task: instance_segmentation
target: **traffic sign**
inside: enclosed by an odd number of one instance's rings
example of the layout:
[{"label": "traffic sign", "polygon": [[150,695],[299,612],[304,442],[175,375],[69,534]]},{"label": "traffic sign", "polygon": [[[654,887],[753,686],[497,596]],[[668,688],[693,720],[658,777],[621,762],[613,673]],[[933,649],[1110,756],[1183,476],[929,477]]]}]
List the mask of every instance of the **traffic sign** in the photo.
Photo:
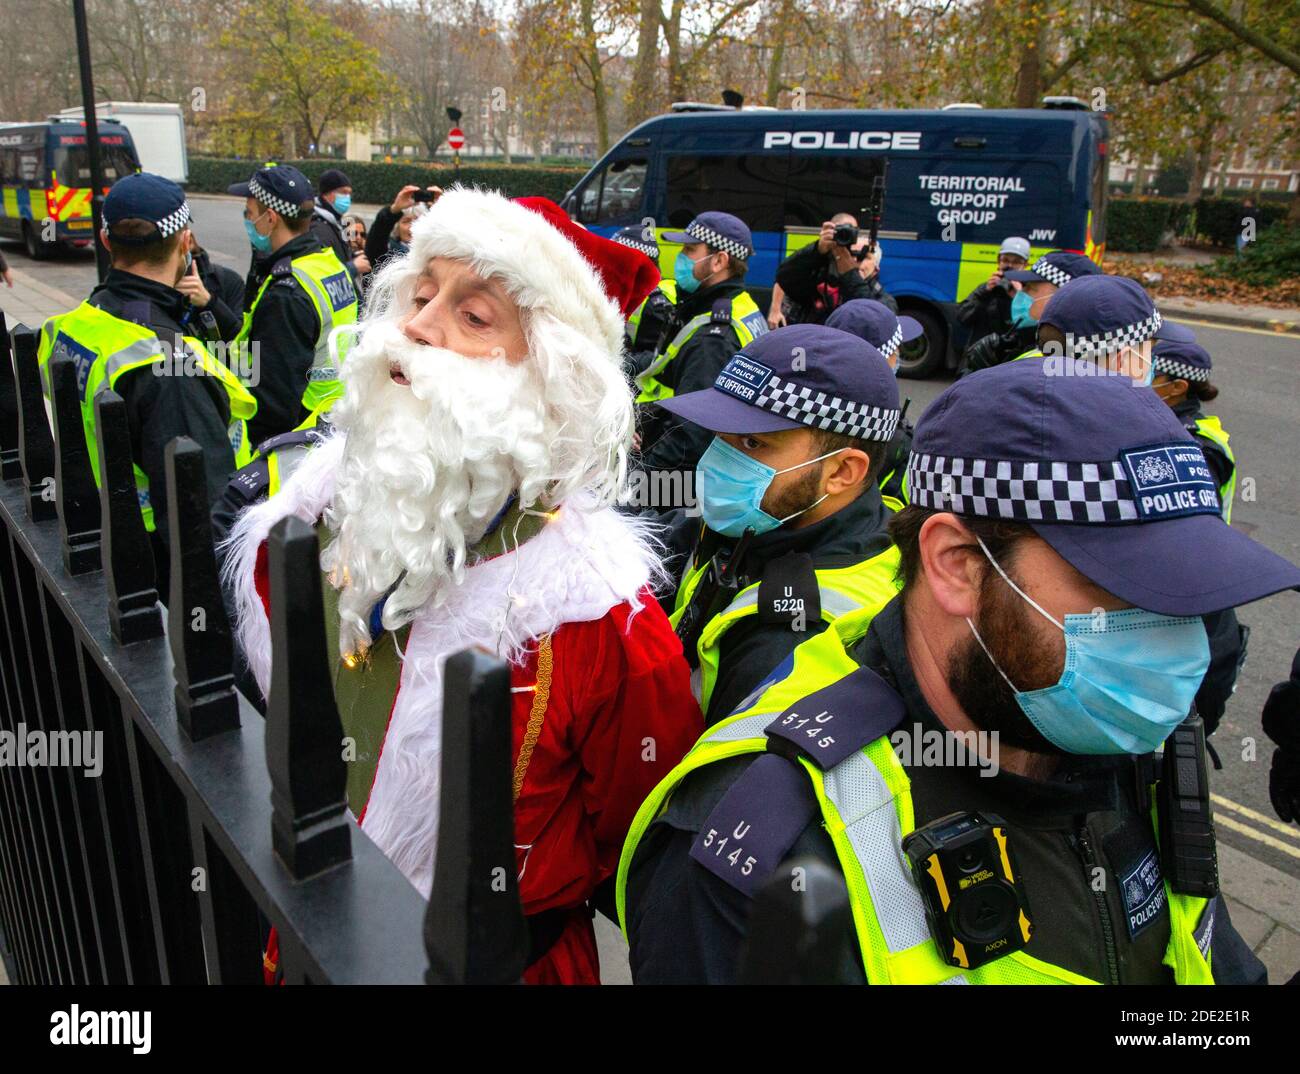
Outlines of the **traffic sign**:
[{"label": "traffic sign", "polygon": [[447,136],[448,146],[457,152],[463,148],[466,142],[464,132],[459,128],[454,127],[449,132]]}]

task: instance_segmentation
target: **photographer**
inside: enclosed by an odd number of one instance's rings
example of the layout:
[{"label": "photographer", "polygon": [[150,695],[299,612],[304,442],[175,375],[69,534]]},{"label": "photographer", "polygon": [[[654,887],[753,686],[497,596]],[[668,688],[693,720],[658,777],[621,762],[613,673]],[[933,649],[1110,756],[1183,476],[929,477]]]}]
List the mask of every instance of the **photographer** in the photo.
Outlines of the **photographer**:
[{"label": "photographer", "polygon": [[415,217],[417,205],[426,207],[433,204],[442,194],[441,188],[432,186],[422,189],[415,185],[407,185],[402,188],[389,206],[381,208],[374,218],[365,242],[365,254],[376,272],[391,258],[403,256],[409,249],[411,225]]},{"label": "photographer", "polygon": [[884,289],[879,279],[879,267],[883,252],[878,242],[874,251],[868,253],[869,235],[858,227],[856,218],[847,213],[839,213],[822,224],[818,241],[795,252],[777,267],[776,282],[786,297],[785,320],[789,323],[824,323],[827,316],[842,303],[856,299],[875,299],[897,312],[897,303]]},{"label": "photographer", "polygon": [[987,281],[976,287],[958,307],[955,318],[969,330],[968,338],[972,343],[990,334],[1002,334],[1012,327],[1011,305],[1015,289],[1013,282],[1005,278],[1005,273],[1026,268],[1030,252],[1029,242],[1024,238],[1008,237],[1002,243],[998,253],[996,270]]}]

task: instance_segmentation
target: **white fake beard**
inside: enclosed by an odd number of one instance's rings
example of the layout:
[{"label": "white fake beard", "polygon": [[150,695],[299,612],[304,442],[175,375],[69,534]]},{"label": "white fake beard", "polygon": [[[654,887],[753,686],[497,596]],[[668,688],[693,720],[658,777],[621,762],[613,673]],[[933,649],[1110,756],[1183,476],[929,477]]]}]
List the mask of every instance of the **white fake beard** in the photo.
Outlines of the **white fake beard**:
[{"label": "white fake beard", "polygon": [[[467,549],[482,538],[513,492],[525,508],[543,500],[553,480],[551,451],[559,430],[549,421],[541,373],[531,359],[513,365],[503,358],[467,358],[453,351],[411,343],[394,324],[383,322],[369,325],[341,369],[347,392],[334,409],[331,420],[347,436],[335,496],[324,517],[335,537],[322,553],[321,564],[339,590],[340,656],[347,656],[369,646],[371,608],[402,578],[385,603],[381,623],[390,631],[410,621],[422,607],[441,603],[447,585],[463,581]],[[410,382],[409,387],[392,381],[391,370],[398,367]]]}]

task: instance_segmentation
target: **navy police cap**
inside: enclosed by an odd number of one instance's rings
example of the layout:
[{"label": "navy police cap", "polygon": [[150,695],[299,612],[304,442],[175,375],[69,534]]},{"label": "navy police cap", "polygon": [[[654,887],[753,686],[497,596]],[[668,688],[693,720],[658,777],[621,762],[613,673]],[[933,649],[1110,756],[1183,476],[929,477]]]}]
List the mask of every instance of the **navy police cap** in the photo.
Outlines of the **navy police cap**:
[{"label": "navy police cap", "polygon": [[1065,334],[1070,353],[1077,357],[1094,357],[1099,354],[1114,353],[1125,346],[1137,346],[1150,339],[1192,342],[1195,336],[1191,329],[1165,321],[1144,288],[1134,280],[1124,277],[1097,275],[1073,280],[1050,297],[1039,319],[1040,326],[1052,326]]},{"label": "navy police cap", "polygon": [[299,217],[301,203],[314,199],[315,192],[309,180],[297,169],[288,165],[273,165],[259,170],[246,182],[233,184],[228,189],[229,194],[250,197],[287,218]]},{"label": "navy police cap", "polygon": [[718,211],[700,213],[681,231],[665,231],[661,237],[665,242],[685,244],[702,242],[710,247],[727,253],[741,261],[748,261],[753,255],[753,243],[751,231],[745,223],[733,215]]},{"label": "navy police cap", "polygon": [[853,299],[837,307],[825,321],[826,326],[853,334],[877,348],[886,359],[892,363],[901,344],[916,339],[924,333],[919,321],[905,315],[899,316],[882,303],[872,299]]},{"label": "navy police cap", "polygon": [[613,237],[613,241],[639,251],[657,262],[659,255],[659,248],[652,229],[639,226],[628,226],[620,229]]},{"label": "navy police cap", "polygon": [[929,406],[915,428],[906,484],[913,504],[958,515],[1026,523],[1073,567],[1099,587],[1136,607],[1167,615],[1202,615],[1247,603],[1300,584],[1300,569],[1231,527],[1221,517],[1217,483],[1200,447],[1157,393],[1134,386],[1129,378],[1103,375],[1092,362],[1023,358],[956,381]]},{"label": "navy police cap", "polygon": [[710,388],[667,399],[657,405],[713,432],[760,433],[808,427],[866,440],[885,441],[892,439],[900,417],[898,384],[881,351],[863,340],[824,325],[791,326],[758,337],[731,358]]},{"label": "navy police cap", "polygon": [[1085,276],[1101,275],[1101,270],[1097,264],[1085,255],[1067,252],[1052,252],[1042,256],[1029,268],[1004,272],[1004,279],[1026,282],[1047,282],[1061,288],[1071,280]]},{"label": "navy police cap", "polygon": [[[167,178],[154,174],[142,172],[122,177],[112,186],[103,204],[103,218],[111,240],[115,243],[130,245],[146,245],[167,238],[188,226],[191,214],[184,192],[180,186]],[[155,225],[157,232],[143,236],[125,236],[114,233],[114,225],[128,219],[145,220]]]},{"label": "navy police cap", "polygon": [[1197,342],[1162,341],[1157,342],[1152,349],[1152,360],[1155,371],[1176,379],[1204,383],[1209,381],[1212,363],[1209,353]]}]

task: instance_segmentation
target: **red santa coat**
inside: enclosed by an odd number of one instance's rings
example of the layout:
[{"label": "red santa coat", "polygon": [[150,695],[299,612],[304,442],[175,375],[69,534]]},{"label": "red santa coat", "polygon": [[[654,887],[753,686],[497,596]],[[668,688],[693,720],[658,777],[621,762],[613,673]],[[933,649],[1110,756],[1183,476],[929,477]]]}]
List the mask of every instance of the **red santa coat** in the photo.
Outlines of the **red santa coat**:
[{"label": "red santa coat", "polygon": [[[560,938],[525,974],[529,983],[598,983],[599,969],[587,898],[614,872],[629,823],[649,791],[682,757],[702,731],[702,719],[689,687],[689,671],[666,617],[646,587],[654,568],[654,551],[628,519],[578,502],[561,508],[554,523],[514,552],[471,568],[439,608],[420,614],[412,624],[398,688],[372,789],[359,823],[425,896],[429,894],[436,843],[442,664],[448,654],[478,643],[511,661],[514,698],[513,739],[518,792],[515,815],[519,886],[525,914],[571,910]],[[276,497],[240,516],[227,565],[236,593],[238,630],[253,671],[265,691],[269,684],[269,634],[263,542],[273,523],[291,513],[313,522],[328,503],[342,443],[338,436],[313,452]]]}]

